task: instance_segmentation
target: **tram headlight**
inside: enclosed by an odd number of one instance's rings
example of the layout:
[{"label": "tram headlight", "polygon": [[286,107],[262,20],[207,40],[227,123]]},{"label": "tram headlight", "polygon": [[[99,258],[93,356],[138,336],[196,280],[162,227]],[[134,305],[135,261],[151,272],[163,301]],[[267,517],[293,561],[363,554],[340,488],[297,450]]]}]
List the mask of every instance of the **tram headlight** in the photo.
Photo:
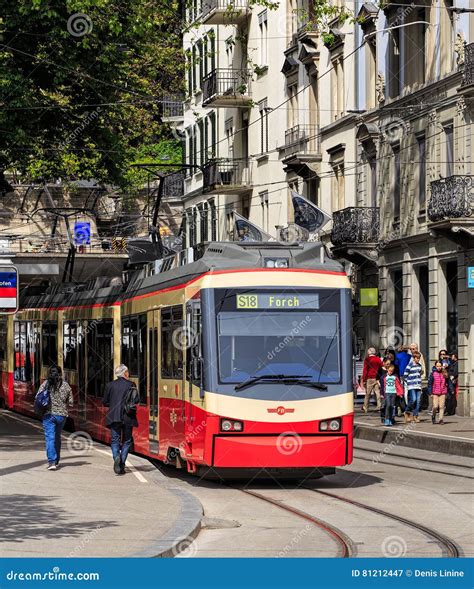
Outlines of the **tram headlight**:
[{"label": "tram headlight", "polygon": [[341,427],[341,423],[340,419],[334,419],[330,421],[329,425],[329,429],[332,431],[339,431]]},{"label": "tram headlight", "polygon": [[224,418],[225,419],[221,419],[220,423],[220,427],[221,431],[227,432],[236,431],[234,432],[239,432],[243,431],[243,422]]},{"label": "tram headlight", "polygon": [[287,258],[265,258],[264,261],[264,266],[268,268],[288,268],[289,266],[289,259]]},{"label": "tram headlight", "polygon": [[341,427],[341,420],[338,418],[327,421],[321,421],[319,424],[319,431],[340,431]]}]

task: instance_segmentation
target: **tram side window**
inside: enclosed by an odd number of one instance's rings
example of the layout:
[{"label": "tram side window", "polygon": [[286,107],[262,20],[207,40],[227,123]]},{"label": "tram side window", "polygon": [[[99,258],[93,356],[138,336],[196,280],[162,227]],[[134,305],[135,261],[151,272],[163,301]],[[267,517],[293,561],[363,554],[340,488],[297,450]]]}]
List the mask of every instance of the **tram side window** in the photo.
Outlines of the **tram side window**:
[{"label": "tram side window", "polygon": [[180,379],[183,375],[183,347],[180,340],[184,335],[183,330],[183,310],[181,306],[177,306],[162,310],[161,317],[161,332],[162,336],[161,341],[161,358],[162,362],[161,373],[163,378],[169,378]]},{"label": "tram side window", "polygon": [[121,353],[122,363],[128,367],[130,376],[138,379],[138,386],[141,404],[146,404],[147,384],[146,362],[147,356],[147,319],[145,314],[124,318],[122,324],[122,334]]},{"label": "tram side window", "polygon": [[2,361],[6,359],[7,355],[7,326],[6,322],[2,321],[0,321],[0,361]]},{"label": "tram side window", "polygon": [[14,360],[14,379],[18,381],[31,381],[32,373],[32,356],[34,351],[31,344],[32,330],[32,322],[16,321],[14,325],[14,345],[15,349]]},{"label": "tram side window", "polygon": [[58,360],[57,341],[57,333],[58,327],[56,322],[43,322],[42,327],[42,365],[47,366],[56,365]]},{"label": "tram side window", "polygon": [[77,325],[75,321],[64,323],[63,334],[63,347],[64,369],[77,370]]},{"label": "tram side window", "polygon": [[113,321],[108,319],[90,322],[87,329],[87,383],[87,394],[102,398],[106,384],[113,380]]}]

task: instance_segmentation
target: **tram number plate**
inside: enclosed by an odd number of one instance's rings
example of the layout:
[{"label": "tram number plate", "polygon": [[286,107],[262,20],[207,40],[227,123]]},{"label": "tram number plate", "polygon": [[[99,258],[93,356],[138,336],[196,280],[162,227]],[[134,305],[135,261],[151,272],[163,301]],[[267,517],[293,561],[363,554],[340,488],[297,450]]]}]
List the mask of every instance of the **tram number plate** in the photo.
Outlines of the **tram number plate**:
[{"label": "tram number plate", "polygon": [[258,301],[258,295],[237,295],[237,309],[254,309],[259,308]]}]

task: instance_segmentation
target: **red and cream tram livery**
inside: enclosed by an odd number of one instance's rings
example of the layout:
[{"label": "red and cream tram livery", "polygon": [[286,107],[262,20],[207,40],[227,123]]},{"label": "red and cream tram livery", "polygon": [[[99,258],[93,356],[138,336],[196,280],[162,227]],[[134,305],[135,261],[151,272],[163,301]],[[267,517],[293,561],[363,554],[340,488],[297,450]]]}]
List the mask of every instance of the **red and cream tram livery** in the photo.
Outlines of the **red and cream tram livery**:
[{"label": "red and cream tram livery", "polygon": [[179,265],[178,257],[164,259],[160,266],[145,267],[130,273],[126,284],[117,279],[98,279],[82,286],[51,286],[43,292],[25,291],[17,316],[0,320],[0,393],[5,406],[22,413],[32,414],[34,393],[50,364],[59,364],[74,392],[76,403],[71,415],[72,426],[106,442],[109,438],[102,401],[105,384],[113,378],[113,368],[125,363],[140,392],[139,426],[135,433],[135,451],[195,472],[226,475],[264,474],[275,476],[328,474],[352,461],[353,404],[351,373],[351,288],[341,265],[327,256],[322,244],[211,243],[200,246],[194,262]]}]

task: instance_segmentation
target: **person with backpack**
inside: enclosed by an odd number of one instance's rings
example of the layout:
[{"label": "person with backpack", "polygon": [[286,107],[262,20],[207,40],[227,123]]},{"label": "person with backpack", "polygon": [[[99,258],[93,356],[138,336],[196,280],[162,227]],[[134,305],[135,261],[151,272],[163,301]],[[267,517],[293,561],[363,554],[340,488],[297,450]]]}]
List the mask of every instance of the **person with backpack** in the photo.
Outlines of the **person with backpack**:
[{"label": "person with backpack", "polygon": [[116,475],[120,475],[125,473],[125,465],[128,454],[133,441],[133,427],[137,427],[138,423],[136,415],[137,407],[140,401],[137,389],[134,383],[129,380],[129,372],[127,366],[121,364],[114,371],[116,379],[106,385],[103,401],[103,405],[109,408],[106,417],[106,425],[111,429],[111,447],[114,464],[113,468]]},{"label": "person with backpack", "polygon": [[60,461],[61,441],[61,433],[68,416],[68,408],[72,407],[74,402],[71,388],[67,382],[62,378],[62,369],[56,365],[49,368],[47,380],[41,384],[35,398],[35,412],[42,417],[43,428],[45,436],[46,452],[48,463],[48,470],[57,470]]},{"label": "person with backpack", "polygon": [[436,424],[436,414],[439,410],[439,419],[438,423],[443,426],[444,422],[444,414],[446,401],[446,397],[449,391],[449,379],[444,371],[442,361],[438,360],[435,364],[428,380],[428,391],[432,398],[432,423]]}]

